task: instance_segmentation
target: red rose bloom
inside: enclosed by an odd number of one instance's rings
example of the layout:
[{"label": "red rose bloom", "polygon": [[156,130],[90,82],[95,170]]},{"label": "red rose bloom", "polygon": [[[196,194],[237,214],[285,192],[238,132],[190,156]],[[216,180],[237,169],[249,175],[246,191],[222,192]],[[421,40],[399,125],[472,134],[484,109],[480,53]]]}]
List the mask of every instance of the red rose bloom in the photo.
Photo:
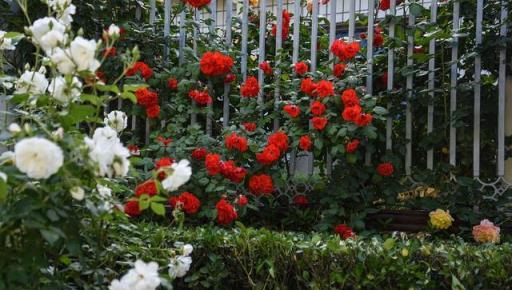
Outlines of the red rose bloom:
[{"label": "red rose bloom", "polygon": [[139,184],[135,189],[135,194],[136,196],[140,196],[144,194],[146,194],[150,196],[154,196],[154,195],[158,194],[158,191],[156,183],[154,180],[148,180],[143,183]]},{"label": "red rose bloom", "polygon": [[166,178],[167,176],[166,172],[165,172],[162,170],[160,172],[160,169],[162,169],[168,168],[174,163],[174,159],[168,157],[164,157],[159,159],[155,162],[155,170],[158,171],[159,171],[158,176],[159,180],[162,180]]},{"label": "red rose bloom", "polygon": [[124,212],[131,217],[135,217],[140,215],[141,213],[138,200],[130,200],[124,204]]},{"label": "red rose bloom", "polygon": [[424,53],[424,49],[423,46],[414,46],[413,51],[415,53]]},{"label": "red rose bloom", "polygon": [[200,106],[205,106],[210,104],[214,101],[213,100],[206,90],[204,91],[195,90],[191,90],[190,92],[189,90],[189,97],[193,100]]},{"label": "red rose bloom", "polygon": [[272,69],[272,68],[268,62],[267,61],[263,61],[263,62],[259,64],[259,68],[265,73],[263,74],[270,75],[271,75],[273,70]]},{"label": "red rose bloom", "polygon": [[131,68],[126,71],[126,76],[132,76],[139,72],[143,78],[147,80],[148,79],[153,75],[153,71],[152,70],[148,65],[141,61],[137,61]]},{"label": "red rose bloom", "polygon": [[303,75],[308,72],[308,65],[304,62],[299,62],[294,65],[294,66],[296,74],[301,75]]},{"label": "red rose bloom", "polygon": [[304,195],[297,195],[293,197],[293,202],[295,205],[304,207],[308,205],[309,205],[309,199]]},{"label": "red rose bloom", "polygon": [[360,39],[364,40],[365,38],[366,40],[367,35],[366,37],[366,33],[362,32],[359,34]]},{"label": "red rose bloom", "polygon": [[248,150],[248,143],[246,138],[238,135],[237,134],[233,132],[225,138],[225,145],[228,150],[236,150],[240,152],[244,152]]},{"label": "red rose bloom", "polygon": [[319,97],[324,98],[322,97],[327,97],[333,95],[334,95],[334,87],[332,82],[325,80],[320,80],[316,85],[316,92]]},{"label": "red rose bloom", "polygon": [[387,177],[392,175],[394,171],[394,167],[392,163],[388,162],[386,163],[382,163],[377,166],[377,173],[382,176]]},{"label": "red rose bloom", "polygon": [[200,69],[203,74],[210,77],[224,75],[229,73],[234,63],[232,58],[219,52],[213,52],[209,51],[204,53],[200,61]]},{"label": "red rose bloom", "polygon": [[190,5],[195,8],[200,8],[204,6],[209,4],[212,1],[210,0],[186,0],[186,2]]},{"label": "red rose bloom", "polygon": [[160,106],[158,105],[154,105],[146,108],[146,113],[147,117],[151,119],[158,118],[160,115]]},{"label": "red rose bloom", "polygon": [[289,104],[288,104],[284,106],[283,109],[290,117],[295,118],[299,116],[300,112],[301,112],[299,107],[295,105]]},{"label": "red rose bloom", "polygon": [[328,119],[323,117],[313,117],[312,120],[313,127],[317,130],[321,131],[324,129],[328,122]]},{"label": "red rose bloom", "polygon": [[191,155],[192,157],[193,158],[197,160],[203,160],[207,154],[207,152],[206,148],[202,147],[194,149]]},{"label": "red rose bloom", "polygon": [[299,142],[299,148],[304,151],[308,151],[310,150],[312,146],[312,142],[310,137],[308,135],[304,135],[300,137]]},{"label": "red rose bloom", "polygon": [[360,104],[359,99],[355,90],[353,89],[345,89],[342,94],[341,99],[343,103],[346,108],[348,107],[359,106]]},{"label": "red rose bloom", "polygon": [[356,152],[360,144],[360,141],[358,139],[354,139],[347,143],[346,148],[346,152],[348,153],[352,153]]},{"label": "red rose bloom", "polygon": [[96,71],[96,73],[95,74],[97,78],[101,81],[105,83],[107,82],[106,74],[102,71]]},{"label": "red rose bloom", "polygon": [[338,78],[342,77],[345,71],[346,67],[347,66],[343,63],[338,63],[334,65],[333,70],[333,75]]},{"label": "red rose bloom", "polygon": [[248,203],[248,198],[244,195],[239,195],[237,199],[234,201],[241,207],[243,207],[247,205]]},{"label": "red rose bloom", "polygon": [[261,153],[256,153],[256,158],[259,163],[263,165],[270,165],[272,164],[279,159],[281,153],[279,149],[276,145],[272,144],[270,144],[265,147]]},{"label": "red rose bloom", "polygon": [[244,84],[242,84],[240,90],[242,97],[257,97],[260,89],[257,78],[252,76],[253,77],[248,77]]},{"label": "red rose bloom", "polygon": [[[287,39],[289,34],[290,26],[290,20],[291,18],[289,13],[285,8],[282,13],[282,39],[283,41]],[[277,28],[276,24],[273,24],[271,33],[273,37],[276,37],[277,33]]]},{"label": "red rose bloom", "polygon": [[345,107],[344,111],[342,112],[342,116],[345,121],[355,121],[355,120],[361,113],[362,108],[358,105],[355,106]]},{"label": "red rose bloom", "polygon": [[288,141],[289,143],[288,137],[285,133],[281,131],[277,131],[269,136],[267,142],[268,140],[268,144],[273,144],[277,146],[281,152],[282,153],[286,152],[288,149]]},{"label": "red rose bloom", "polygon": [[[390,0],[381,0],[379,5],[379,9],[383,11],[390,9]],[[402,3],[404,1],[402,0],[397,0],[396,3],[396,5],[398,5]]]},{"label": "red rose bloom", "polygon": [[317,101],[315,101],[311,104],[310,109],[312,114],[316,116],[319,116],[325,113],[326,109],[325,105],[321,102]]},{"label": "red rose bloom", "polygon": [[245,129],[246,131],[251,132],[255,131],[257,127],[256,123],[252,122],[246,122],[242,123],[242,125]]},{"label": "red rose bloom", "polygon": [[236,75],[232,73],[228,73],[225,77],[224,79],[224,83],[228,84],[234,82],[236,79]]},{"label": "red rose bloom", "polygon": [[251,193],[257,196],[264,195],[269,195],[274,191],[273,182],[271,176],[270,176],[266,174],[261,174],[259,175],[255,175],[250,178],[248,186]]},{"label": "red rose bloom", "polygon": [[110,56],[114,57],[114,55],[115,57],[117,52],[116,47],[112,47],[110,48],[106,48],[103,53],[103,56],[106,58]]},{"label": "red rose bloom", "polygon": [[335,232],[339,235],[344,239],[347,239],[355,236],[354,232],[353,232],[352,228],[344,224],[340,224],[335,227]]},{"label": "red rose bloom", "polygon": [[316,94],[316,88],[317,86],[312,79],[313,78],[307,78],[303,79],[301,83],[301,91],[305,93],[306,95],[311,96],[315,96]]},{"label": "red rose bloom", "polygon": [[383,46],[384,42],[384,38],[381,33],[375,33],[374,38],[374,47],[379,47]]},{"label": "red rose bloom", "polygon": [[342,61],[344,61],[352,59],[356,56],[360,49],[360,46],[358,42],[354,42],[348,43],[342,40],[335,40],[331,46],[331,52],[336,56]]},{"label": "red rose bloom", "polygon": [[231,161],[222,162],[221,165],[221,174],[226,178],[235,183],[239,183],[243,181],[247,173],[246,169],[242,167],[237,167],[234,162],[234,161],[229,160]]},{"label": "red rose bloom", "polygon": [[177,90],[178,86],[178,80],[174,78],[169,78],[171,79],[168,79],[167,83],[167,87],[171,90]]},{"label": "red rose bloom", "polygon": [[209,175],[213,176],[221,172],[221,164],[222,166],[221,158],[219,154],[215,154],[211,153],[205,156],[205,167]]},{"label": "red rose bloom", "polygon": [[366,126],[372,122],[373,118],[373,117],[371,114],[367,113],[363,113],[359,115],[358,115],[354,121],[354,122],[357,126],[362,127]]},{"label": "red rose bloom", "polygon": [[234,207],[230,204],[223,198],[216,204],[217,214],[217,222],[222,225],[227,225],[233,222],[237,217],[237,213]]},{"label": "red rose bloom", "polygon": [[140,88],[135,91],[135,93],[138,104],[144,107],[150,107],[156,105],[158,105],[158,94],[155,92],[151,91],[147,88]]},{"label": "red rose bloom", "polygon": [[130,152],[131,155],[134,156],[139,156],[140,154],[140,148],[136,145],[128,145],[127,147]]},{"label": "red rose bloom", "polygon": [[178,207],[182,209],[185,213],[189,214],[193,214],[197,213],[200,207],[201,203],[199,199],[193,194],[188,192],[183,192],[178,196],[174,196],[169,199],[169,204],[174,208]]},{"label": "red rose bloom", "polygon": [[164,138],[163,136],[159,135],[158,137],[157,135],[156,141],[160,143],[165,147],[166,147],[174,140],[171,138]]}]

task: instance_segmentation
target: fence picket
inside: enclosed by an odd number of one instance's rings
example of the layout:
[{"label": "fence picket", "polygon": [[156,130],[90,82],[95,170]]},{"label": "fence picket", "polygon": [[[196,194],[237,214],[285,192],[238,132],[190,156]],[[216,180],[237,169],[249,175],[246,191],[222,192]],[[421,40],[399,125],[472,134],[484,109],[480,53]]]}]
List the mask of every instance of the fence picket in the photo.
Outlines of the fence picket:
[{"label": "fence picket", "polygon": [[[217,2],[216,0],[212,0],[210,4],[211,16],[212,21],[210,27],[210,37],[213,39],[215,35],[216,26],[217,6]],[[206,132],[208,136],[212,136],[213,132],[213,103],[207,106],[206,127]],[[208,89],[209,93],[215,102],[215,98],[213,84],[211,80],[208,80]]]},{"label": "fence picket", "polygon": [[[294,22],[293,41],[292,64],[296,64],[299,60],[300,28],[301,22],[300,23],[302,9],[301,5],[301,1],[295,1],[294,6]],[[297,149],[293,149],[293,150],[290,156],[290,170],[293,175],[296,169],[297,159]],[[296,94],[292,94],[292,100],[294,104],[296,100]]]},{"label": "fence picket", "polygon": [[[457,73],[458,51],[458,36],[455,35],[453,38],[453,42],[451,52],[451,69],[450,76],[451,80],[450,84],[451,88],[450,99],[450,128],[449,161],[451,165],[455,166],[456,162],[456,129],[453,124],[453,119],[457,104]],[[454,34],[458,33],[459,27],[460,1],[454,1],[453,6],[453,20],[452,33]]]},{"label": "fence picket", "polygon": [[[262,63],[265,59],[265,47],[266,25],[266,0],[260,0],[260,12],[259,19],[260,17],[259,32],[260,30],[259,37],[259,62],[257,63]],[[260,90],[257,101],[263,113],[264,97],[264,75],[262,70],[258,70],[258,79]]]},{"label": "fence picket", "polygon": [[185,10],[184,10],[180,13],[179,28],[179,63],[181,66],[184,62],[184,50],[186,42],[186,34],[185,27],[186,17]]},{"label": "fence picket", "polygon": [[355,1],[357,0],[349,0],[349,31],[348,33],[349,41],[352,41],[354,37],[355,31]]},{"label": "fence picket", "polygon": [[[200,31],[198,27],[195,27],[193,31],[193,48],[194,56],[197,57],[198,55],[197,39],[199,36]],[[193,125],[197,123],[196,103],[192,100],[191,101],[191,124]],[[198,9],[194,9],[193,19],[194,23],[198,23],[200,17]]]},{"label": "fence picket", "polygon": [[249,0],[243,0],[242,15],[242,38],[241,51],[241,72],[243,80],[244,81],[246,80],[247,76],[247,65],[248,53],[247,49],[248,41],[248,18]]},{"label": "fence picket", "polygon": [[[275,76],[274,107],[274,112],[279,115],[280,93],[280,89],[279,87],[280,83],[281,71],[279,67],[280,65],[280,52],[282,48],[282,29],[283,19],[282,15],[283,7],[283,0],[277,0],[277,20],[275,48],[275,58],[274,62],[275,66]],[[273,123],[274,131],[277,131],[279,128],[279,118],[275,117]]]},{"label": "fence picket", "polygon": [[[434,38],[429,41],[429,52],[430,56],[429,61],[429,67],[428,84],[429,96],[427,118],[427,134],[431,134],[433,132],[434,116],[434,103],[435,91],[434,93],[435,85],[435,59],[436,43],[436,39]],[[430,23],[435,24],[437,21],[437,1],[433,1],[431,4],[431,16]],[[432,148],[427,151],[427,169],[433,170],[433,150]]]},{"label": "fence picket", "polygon": [[[474,66],[475,66],[474,83],[474,117],[473,140],[473,177],[479,177],[480,173],[480,116],[481,108],[480,110],[481,100],[481,55],[477,54],[475,57]],[[483,9],[483,0],[477,0],[477,11],[475,23],[476,25],[475,44],[478,48],[482,43],[482,31]]]},{"label": "fence picket", "polygon": [[[337,1],[335,0],[331,0],[330,5],[330,17],[329,38],[329,47],[331,47],[334,42],[336,38],[336,19]],[[326,157],[326,173],[329,177],[332,173],[332,157],[329,151],[330,150],[327,150]],[[329,60],[333,60],[334,56],[332,52],[329,49]],[[331,64],[331,69],[335,68],[334,67],[334,60]]]},{"label": "fence picket", "polygon": [[[311,53],[310,57],[311,63],[311,72],[316,73],[317,69],[317,44],[318,38],[317,40],[318,32],[318,1],[312,1],[312,13],[311,48]],[[313,172],[313,155],[308,151],[307,160],[307,172],[312,175]],[[311,120],[309,126],[312,127]]]},{"label": "fence picket", "polygon": [[[502,177],[504,176],[505,160],[505,98],[506,68],[506,43],[507,42],[503,41],[504,43],[499,52],[499,64],[498,87],[498,143],[497,166],[497,176]],[[500,30],[500,37],[506,40],[507,32],[507,1],[503,0],[501,1]]]},{"label": "fence picket", "polygon": [[165,0],[164,5],[164,42],[165,40],[164,47],[164,58],[167,63],[169,62],[170,56],[169,57],[170,49],[170,31],[171,11],[171,4],[172,6],[171,0]]},{"label": "fence picket", "polygon": [[[388,76],[387,83],[387,91],[389,97],[394,88],[393,83],[394,85],[394,48],[390,47],[388,50],[388,63],[387,72]],[[392,150],[392,118],[389,113],[386,119],[386,150]],[[391,20],[388,28],[389,32],[389,38],[392,39],[395,37],[395,22]],[[390,5],[389,14],[396,17],[396,0],[390,0]],[[387,107],[389,112],[391,107],[391,101],[388,101]]]},{"label": "fence picket", "polygon": [[[225,38],[226,42],[226,45],[229,49],[231,46],[232,38],[232,34],[231,30],[232,26],[232,15],[233,5],[232,0],[226,0],[226,34]],[[227,128],[229,123],[229,99],[231,84],[224,84],[223,108],[223,128]]]},{"label": "fence picket", "polygon": [[[413,76],[412,72],[413,62],[414,34],[413,31],[408,31],[407,40],[407,62],[408,74],[406,78],[406,90],[407,94],[406,109],[406,130],[405,134],[406,144],[405,169],[406,175],[411,176],[412,153],[412,121],[411,102],[413,90]],[[415,18],[413,14],[409,12],[408,21],[408,27],[412,30],[415,23]]]},{"label": "fence picket", "polygon": [[[367,65],[366,86],[367,94],[373,95],[373,52],[374,46],[373,48],[374,32],[374,14],[375,4],[374,0],[368,0],[368,20],[367,43]],[[368,167],[371,163],[371,151],[366,147],[365,156],[365,163]]]}]

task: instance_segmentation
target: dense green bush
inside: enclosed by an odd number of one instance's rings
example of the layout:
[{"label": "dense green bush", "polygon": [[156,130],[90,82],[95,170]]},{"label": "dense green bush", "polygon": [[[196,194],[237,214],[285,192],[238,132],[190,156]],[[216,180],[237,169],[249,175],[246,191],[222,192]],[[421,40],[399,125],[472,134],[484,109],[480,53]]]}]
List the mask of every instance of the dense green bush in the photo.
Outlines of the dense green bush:
[{"label": "dense green bush", "polygon": [[201,227],[190,229],[178,230],[147,223],[112,228],[104,245],[110,245],[105,251],[91,255],[101,255],[103,268],[102,272],[87,271],[89,277],[82,276],[82,284],[93,276],[96,283],[101,275],[108,282],[108,275],[117,275],[111,272],[124,273],[126,264],[117,264],[118,261],[141,259],[158,261],[161,265],[167,262],[170,249],[176,241],[191,243],[194,247],[192,268],[188,275],[178,282],[178,289],[358,289],[482,289],[506,289],[512,282],[512,245],[505,243],[501,245],[476,245],[459,240],[433,241],[426,236],[416,237],[396,236],[341,240],[337,236],[322,234],[308,234],[288,232],[275,232],[264,229],[245,228],[240,223],[237,228],[228,230],[214,227]]}]

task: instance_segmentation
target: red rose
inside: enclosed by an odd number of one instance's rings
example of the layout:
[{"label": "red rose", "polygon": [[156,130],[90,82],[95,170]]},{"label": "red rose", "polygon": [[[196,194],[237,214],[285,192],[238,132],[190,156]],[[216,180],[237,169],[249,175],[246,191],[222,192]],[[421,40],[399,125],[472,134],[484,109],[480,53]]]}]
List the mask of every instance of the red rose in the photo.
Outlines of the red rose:
[{"label": "red rose", "polygon": [[366,33],[362,32],[359,34],[360,39],[364,39],[362,40],[366,39],[367,35],[366,37]]},{"label": "red rose", "polygon": [[96,73],[95,74],[97,78],[101,81],[105,83],[107,82],[106,74],[102,71],[96,71]]},{"label": "red rose", "polygon": [[348,107],[359,106],[360,104],[359,99],[355,90],[353,89],[345,89],[342,94],[341,99],[346,109]]},{"label": "red rose", "polygon": [[103,53],[103,56],[106,58],[110,56],[114,57],[114,55],[115,57],[117,52],[116,47],[109,47],[111,48],[106,48]]},{"label": "red rose", "polygon": [[239,183],[243,181],[247,173],[246,169],[242,167],[237,167],[234,162],[234,161],[229,160],[231,161],[222,162],[221,165],[221,174],[226,178],[235,183]]},{"label": "red rose", "polygon": [[299,116],[300,112],[301,112],[299,107],[295,105],[289,104],[288,104],[284,106],[283,109],[290,117],[295,118]]},{"label": "red rose", "polygon": [[169,78],[171,79],[168,79],[167,83],[167,87],[171,90],[177,90],[178,86],[178,80],[174,78]]},{"label": "red rose", "polygon": [[154,180],[148,180],[143,183],[139,184],[135,189],[135,194],[136,196],[140,196],[144,194],[146,194],[150,196],[154,196],[154,195],[158,194],[158,191],[156,183]]},{"label": "red rose", "polygon": [[302,206],[303,207],[309,205],[309,199],[304,195],[297,195],[293,197],[293,203],[298,206]]},{"label": "red rose", "polygon": [[248,143],[246,138],[238,135],[237,134],[233,132],[225,138],[225,145],[228,150],[236,150],[240,152],[244,152],[248,150]]},{"label": "red rose", "polygon": [[343,63],[338,63],[334,65],[333,70],[333,75],[338,78],[340,78],[344,74],[346,67],[347,66]]},{"label": "red rose", "polygon": [[270,75],[272,74],[272,68],[268,62],[267,61],[263,61],[263,62],[259,64],[259,68],[265,73],[263,74]]},{"label": "red rose", "polygon": [[205,167],[209,175],[215,175],[221,172],[221,166],[222,164],[220,155],[218,154],[217,154],[210,153],[205,156]]},{"label": "red rose", "polygon": [[352,228],[344,224],[340,224],[335,227],[335,232],[339,235],[344,239],[347,239],[355,236],[354,232],[353,232]]},{"label": "red rose", "polygon": [[312,142],[310,137],[308,135],[304,135],[300,137],[299,142],[299,148],[304,151],[308,151],[310,150],[312,146]]},{"label": "red rose", "polygon": [[203,74],[210,77],[223,75],[229,73],[234,63],[232,58],[219,52],[213,52],[209,51],[204,53],[200,61],[200,69]]},{"label": "red rose", "polygon": [[259,175],[255,175],[250,178],[248,186],[251,193],[257,196],[264,195],[269,195],[274,191],[273,182],[271,176],[270,176],[266,174],[261,174]]},{"label": "red rose", "polygon": [[322,130],[324,129],[328,122],[328,119],[323,117],[313,117],[312,120],[313,127],[317,130],[321,131]]},{"label": "red rose", "polygon": [[140,88],[135,91],[135,94],[137,99],[137,103],[142,106],[146,107],[150,107],[156,105],[158,105],[158,94],[155,92],[151,91],[147,88]]},{"label": "red rose", "polygon": [[189,97],[193,100],[200,106],[205,106],[210,104],[214,101],[213,100],[206,90],[204,91],[195,90],[191,90],[190,92],[189,90]]},{"label": "red rose", "polygon": [[302,75],[308,72],[308,65],[304,62],[299,62],[294,65],[294,66],[296,74],[301,75]]},{"label": "red rose", "polygon": [[200,160],[204,159],[207,154],[207,152],[206,148],[202,147],[194,149],[191,155],[193,159]]},{"label": "red rose", "polygon": [[174,140],[171,138],[164,138],[163,136],[159,135],[158,137],[157,135],[156,141],[160,143],[165,147],[166,147]]},{"label": "red rose", "polygon": [[288,149],[288,144],[289,140],[287,134],[281,131],[277,131],[269,136],[267,142],[268,140],[268,144],[273,144],[277,146],[281,152],[282,153],[286,152]]},{"label": "red rose", "polygon": [[[159,180],[162,180],[166,178],[167,176],[166,172],[164,171],[165,168],[169,168],[174,162],[174,159],[168,157],[164,157],[159,159],[155,162],[155,169],[158,173],[158,176]],[[161,169],[162,169],[164,170],[160,170]]]},{"label": "red rose", "polygon": [[209,4],[212,1],[210,0],[186,0],[187,3],[195,8],[199,8],[198,9],[204,6]]},{"label": "red rose", "polygon": [[322,97],[327,97],[333,95],[334,95],[334,87],[332,82],[325,80],[320,80],[316,85],[316,92],[319,97],[324,98]]},{"label": "red rose", "polygon": [[393,174],[394,170],[393,164],[389,162],[385,163],[382,163],[377,166],[377,171],[379,175],[386,177],[390,176]]},{"label": "red rose", "polygon": [[217,214],[217,222],[222,225],[227,225],[234,221],[237,217],[237,213],[234,207],[230,204],[224,199],[222,199],[216,204]]},{"label": "red rose", "polygon": [[236,75],[232,73],[228,73],[225,77],[224,79],[224,83],[228,84],[234,82],[236,79]]},{"label": "red rose", "polygon": [[141,213],[138,200],[130,200],[124,204],[124,212],[131,217],[135,217],[140,215]]},{"label": "red rose", "polygon": [[143,78],[147,80],[148,79],[153,75],[153,71],[152,70],[148,65],[141,61],[138,61],[130,68],[125,72],[126,76],[132,76],[139,72]]},{"label": "red rose", "polygon": [[371,114],[367,113],[363,113],[359,115],[358,115],[354,121],[354,122],[357,126],[362,127],[366,126],[372,122],[373,118],[373,117]]},{"label": "red rose", "polygon": [[301,83],[301,91],[305,93],[306,95],[311,96],[316,96],[316,88],[317,86],[312,79],[313,78],[307,78],[303,79]]},{"label": "red rose", "polygon": [[174,196],[169,199],[169,204],[174,208],[178,207],[182,209],[185,213],[189,214],[193,214],[197,213],[200,207],[201,203],[199,199],[193,194],[188,192],[183,192],[178,196]]},{"label": "red rose", "polygon": [[[282,12],[282,39],[283,41],[287,39],[289,34],[290,26],[290,20],[291,18],[289,13],[285,8]],[[277,28],[276,24],[273,24],[271,33],[273,37],[276,37],[277,33]]]},{"label": "red rose", "polygon": [[248,77],[244,84],[242,84],[240,90],[242,97],[257,97],[260,89],[257,78],[253,77]]},{"label": "red rose", "polygon": [[281,155],[280,149],[274,144],[270,144],[265,147],[261,153],[256,153],[256,158],[259,163],[263,165],[270,165],[272,164],[280,158],[280,153]]},{"label": "red rose", "polygon": [[358,139],[354,139],[347,143],[346,148],[346,152],[349,153],[355,153],[358,148],[360,144],[360,141]]},{"label": "red rose", "polygon": [[374,47],[379,47],[383,45],[384,43],[384,38],[382,34],[376,29],[374,35],[374,37],[373,41]]},{"label": "red rose", "polygon": [[241,207],[243,207],[247,205],[248,203],[248,198],[244,195],[239,195],[237,199],[234,201]]},{"label": "red rose", "polygon": [[[383,11],[390,9],[390,0],[381,0],[379,5],[379,9]],[[396,5],[398,5],[402,3],[404,1],[402,0],[397,0],[396,3]]]},{"label": "red rose", "polygon": [[342,40],[335,40],[331,46],[331,52],[336,56],[342,61],[344,61],[352,59],[356,56],[360,49],[360,46],[358,42],[354,42],[348,43]]},{"label": "red rose", "polygon": [[413,51],[415,53],[424,53],[424,49],[423,46],[414,46]]},{"label": "red rose", "polygon": [[321,102],[317,101],[315,101],[311,104],[310,109],[312,114],[316,116],[319,116],[325,113],[326,109],[325,105]]},{"label": "red rose", "polygon": [[158,118],[160,115],[160,106],[158,105],[154,105],[146,108],[146,113],[147,117],[151,119]]},{"label": "red rose", "polygon": [[358,105],[355,106],[345,107],[344,111],[342,112],[342,116],[345,121],[355,121],[355,120],[361,113],[362,108]]},{"label": "red rose", "polygon": [[249,132],[251,132],[255,131],[257,127],[256,123],[252,122],[245,122],[243,123],[242,124],[242,125],[245,129],[246,130]]},{"label": "red rose", "polygon": [[134,156],[139,156],[140,154],[140,148],[136,145],[131,144],[133,145],[128,145],[127,147],[130,152],[131,155]]}]

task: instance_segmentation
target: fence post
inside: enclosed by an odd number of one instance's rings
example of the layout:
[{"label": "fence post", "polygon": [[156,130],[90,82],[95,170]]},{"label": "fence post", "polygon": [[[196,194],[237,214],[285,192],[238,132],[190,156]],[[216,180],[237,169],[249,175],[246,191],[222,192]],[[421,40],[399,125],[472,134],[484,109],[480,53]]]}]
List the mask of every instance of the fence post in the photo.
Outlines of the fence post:
[{"label": "fence post", "polygon": [[[505,124],[505,134],[507,138],[512,138],[512,74],[507,76],[505,89],[506,91],[506,108],[505,117],[506,115]],[[507,183],[512,183],[512,158],[505,159],[505,173],[504,178]],[[508,146],[507,150],[512,150],[512,146]]]},{"label": "fence post", "polygon": [[[427,129],[427,134],[431,134],[433,132],[434,116],[434,101],[435,91],[434,93],[435,85],[435,59],[436,43],[436,39],[434,38],[429,41],[429,52],[430,56],[429,63],[428,88],[429,94],[428,106]],[[437,1],[433,1],[431,4],[431,16],[430,23],[435,25],[437,21]],[[427,169],[433,170],[433,150],[432,148],[427,151]]]},{"label": "fence post", "polygon": [[[456,129],[453,125],[453,121],[454,115],[457,105],[457,73],[458,51],[458,36],[454,36],[453,39],[451,53],[451,59],[452,63],[451,66],[450,99],[450,124],[449,157],[450,164],[455,167],[456,161]],[[454,1],[453,6],[453,20],[452,33],[454,34],[458,33],[459,27],[460,1]]]},{"label": "fence post", "polygon": [[[259,37],[259,63],[265,62],[265,53],[266,19],[266,0],[260,0],[260,22],[259,26],[260,30]],[[258,78],[260,89],[257,100],[260,107],[261,113],[263,113],[264,99],[264,74],[262,70],[258,70]]]},{"label": "fence post", "polygon": [[[374,32],[374,16],[375,4],[374,0],[368,0],[368,15],[367,48],[367,65],[366,86],[367,94],[373,95],[373,52],[374,46],[373,48]],[[371,163],[371,153],[370,148],[366,147],[365,154],[365,165],[370,167]]]},{"label": "fence post", "polygon": [[[282,48],[282,27],[283,19],[282,15],[283,5],[283,0],[277,0],[277,25],[276,30],[275,51],[275,59],[274,64],[275,68],[275,80],[274,103],[274,112],[279,115],[280,88],[279,90],[281,72],[279,67],[280,63],[280,58],[279,54]],[[279,128],[279,117],[275,117],[273,127],[276,132]]]},{"label": "fence post", "polygon": [[[475,55],[474,67],[475,65],[474,84],[474,115],[473,138],[473,177],[479,177],[480,169],[480,119],[481,91],[481,58],[480,54]],[[483,8],[483,0],[477,0],[477,12],[475,21],[476,25],[475,44],[477,47],[481,45],[482,41],[482,30]]]},{"label": "fence post", "polygon": [[[499,52],[499,57],[498,94],[498,141],[497,164],[497,176],[502,177],[504,176],[505,154],[505,101],[506,63],[506,52],[507,50],[506,43],[507,42],[503,41],[504,43]],[[505,40],[507,35],[507,5],[508,1],[503,0],[501,1],[500,30],[500,37]]]},{"label": "fence post", "polygon": [[[407,176],[411,176],[412,154],[412,122],[411,101],[413,93],[413,76],[412,72],[413,62],[414,35],[414,31],[409,30],[407,37],[407,62],[408,74],[406,78],[406,90],[407,94],[406,99],[406,123],[405,127],[406,131],[405,133],[406,143],[405,170]],[[408,23],[409,29],[413,29],[415,22],[415,18],[413,14],[409,13],[408,19]]]},{"label": "fence post", "polygon": [[[388,98],[391,99],[391,93],[394,88],[394,48],[390,47],[388,50],[388,66],[387,71],[388,75],[387,84],[387,88]],[[392,150],[392,118],[389,112],[391,108],[391,102],[392,101],[388,100],[388,106],[387,104],[388,111],[388,115],[386,119],[386,150]],[[389,28],[389,38],[394,40],[395,34],[395,25],[394,21],[390,21]],[[390,0],[390,7],[389,12],[391,16],[396,16],[396,0]]]},{"label": "fence post", "polygon": [[[329,47],[331,47],[334,42],[336,38],[336,15],[337,1],[335,0],[331,0],[330,5],[330,22],[329,20],[330,25],[329,30]],[[326,153],[326,174],[327,176],[331,176],[332,172],[332,156],[330,153],[330,148],[329,148]],[[333,53],[329,50],[329,60],[333,60],[335,58],[334,57]],[[334,69],[334,66],[335,62],[333,61],[331,65],[331,69]]]},{"label": "fence post", "polygon": [[[232,0],[226,0],[226,26],[225,24],[226,32],[226,39],[225,39],[228,50],[231,46],[232,36],[231,30],[232,26],[232,11],[233,9],[232,4]],[[230,101],[229,98],[231,85],[227,83],[224,85],[223,108],[223,128],[227,128],[229,123],[229,105]]]}]

